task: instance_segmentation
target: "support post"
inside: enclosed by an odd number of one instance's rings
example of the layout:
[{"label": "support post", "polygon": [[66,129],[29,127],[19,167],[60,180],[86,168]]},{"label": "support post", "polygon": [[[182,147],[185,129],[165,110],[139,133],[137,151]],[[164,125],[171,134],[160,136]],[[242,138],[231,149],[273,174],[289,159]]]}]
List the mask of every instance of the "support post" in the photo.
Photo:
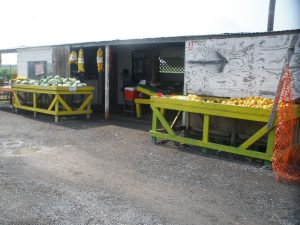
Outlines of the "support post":
[{"label": "support post", "polygon": [[[59,121],[59,116],[57,115],[59,110],[59,101],[57,100],[55,104],[55,123],[58,123]],[[58,95],[55,96],[58,98]]]},{"label": "support post", "polygon": [[292,38],[290,45],[287,52],[287,56],[285,60],[284,67],[283,65],[282,71],[278,85],[271,113],[270,118],[268,124],[268,129],[270,130],[273,126],[273,124],[280,97],[281,97],[281,93],[284,81],[283,78],[284,78],[285,70],[289,65],[291,58],[294,53],[295,48],[298,38],[299,38],[298,35],[294,35]]},{"label": "support post", "polygon": [[268,32],[273,31],[274,20],[275,10],[276,0],[270,0],[269,2],[269,6],[268,21],[267,30]]},{"label": "support post", "polygon": [[109,73],[110,67],[109,62],[110,46],[106,45],[108,46],[105,46],[105,119],[109,119]]},{"label": "support post", "polygon": [[202,139],[203,143],[207,143],[209,139],[209,116],[208,114],[204,114],[204,118],[203,129],[203,135]]},{"label": "support post", "polygon": [[[189,121],[186,119],[188,112],[184,111],[182,113],[182,127],[184,127],[186,132],[187,132],[188,126],[187,124],[189,124]],[[184,85],[183,94],[186,96],[188,92],[187,82],[185,76],[184,77]]]},{"label": "support post", "polygon": [[237,145],[236,144],[237,128],[237,119],[233,119],[231,126],[230,139],[230,144],[233,146]]},{"label": "support post", "polygon": [[[91,108],[91,100],[90,100],[87,106],[87,110],[90,110]],[[91,115],[89,112],[86,116],[87,119],[90,120]],[[89,95],[93,97],[93,94]],[[91,97],[91,99],[92,99],[92,98]]]},{"label": "support post", "polygon": [[36,100],[36,93],[33,93],[33,102],[34,114],[34,118],[38,117],[37,116],[36,107],[37,107]]},{"label": "support post", "polygon": [[[137,118],[141,118],[141,104],[137,103],[135,103],[136,105],[136,110]],[[124,104],[125,104],[125,103],[124,102]]]},{"label": "support post", "polygon": [[163,116],[165,116],[165,109],[164,108],[160,108],[160,111]]},{"label": "support post", "polygon": [[300,120],[298,117],[297,121],[296,132],[295,131],[296,137],[295,138],[296,144],[300,144]]},{"label": "support post", "polygon": [[[152,113],[152,131],[155,131],[156,133],[157,129],[157,117],[154,111]],[[156,144],[157,142],[157,138],[152,136],[151,139],[152,137],[152,142]]]},{"label": "support post", "polygon": [[[270,132],[269,131],[267,142],[266,154],[271,156],[270,159],[272,160],[273,149],[274,145],[275,133],[275,128],[274,126]],[[265,160],[264,163],[265,166],[269,167],[273,166],[272,165],[271,161]]]}]

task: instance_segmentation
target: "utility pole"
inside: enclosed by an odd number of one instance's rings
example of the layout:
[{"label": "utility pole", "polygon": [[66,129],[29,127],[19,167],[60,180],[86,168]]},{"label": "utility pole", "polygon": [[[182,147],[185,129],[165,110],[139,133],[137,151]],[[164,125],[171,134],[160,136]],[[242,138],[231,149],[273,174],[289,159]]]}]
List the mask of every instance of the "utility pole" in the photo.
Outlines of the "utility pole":
[{"label": "utility pole", "polygon": [[276,0],[270,0],[269,5],[268,21],[267,30],[268,32],[273,31],[274,22],[275,10]]}]

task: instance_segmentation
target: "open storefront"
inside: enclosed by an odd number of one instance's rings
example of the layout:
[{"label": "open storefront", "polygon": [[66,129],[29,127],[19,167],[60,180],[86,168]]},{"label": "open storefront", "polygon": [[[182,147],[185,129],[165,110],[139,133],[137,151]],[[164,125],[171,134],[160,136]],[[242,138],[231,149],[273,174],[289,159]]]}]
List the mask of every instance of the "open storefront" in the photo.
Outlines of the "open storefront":
[{"label": "open storefront", "polygon": [[[108,99],[109,103],[109,109],[111,113],[120,113],[124,112],[124,104],[127,104],[124,100],[125,92],[129,88],[135,89],[139,86],[153,92],[174,93],[183,94],[184,68],[184,42],[176,43],[139,44],[117,45],[109,45],[109,59],[108,57],[109,68],[108,83],[109,95]],[[70,66],[70,76],[78,78],[89,85],[95,87],[94,99],[92,103],[94,107],[101,111],[105,111],[105,102],[106,76],[105,71],[101,72],[97,72],[97,49],[101,48],[105,53],[105,46],[91,46],[85,47],[81,45],[79,46],[74,45],[70,47],[70,51],[78,52],[81,47],[84,53],[84,61],[85,73],[78,73],[78,66],[74,64]],[[150,96],[146,93],[139,93],[136,97],[149,100]],[[143,112],[150,114],[150,107],[142,104]],[[132,99],[133,108],[134,112],[130,115],[136,115],[134,99]],[[105,54],[103,60],[106,60]]]}]

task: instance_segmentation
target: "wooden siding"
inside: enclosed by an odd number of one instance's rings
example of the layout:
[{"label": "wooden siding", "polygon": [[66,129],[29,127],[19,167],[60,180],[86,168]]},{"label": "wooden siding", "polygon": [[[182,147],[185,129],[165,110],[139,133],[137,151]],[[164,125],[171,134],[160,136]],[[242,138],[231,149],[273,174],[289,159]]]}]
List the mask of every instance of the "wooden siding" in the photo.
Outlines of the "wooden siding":
[{"label": "wooden siding", "polygon": [[61,75],[63,77],[69,77],[70,75],[70,67],[68,63],[69,56],[70,52],[70,48],[67,46],[61,46],[59,47],[54,47],[53,50],[52,63],[53,61],[53,73],[57,75]]},{"label": "wooden siding", "polygon": [[[260,96],[274,98],[282,69],[293,34],[287,34],[283,35],[277,35],[250,37],[227,38],[221,39],[193,40],[186,42],[185,51],[185,86],[187,93],[203,95],[233,97]],[[300,97],[300,37],[299,37],[294,54],[291,60],[291,69],[293,77],[293,87],[295,99]]]}]

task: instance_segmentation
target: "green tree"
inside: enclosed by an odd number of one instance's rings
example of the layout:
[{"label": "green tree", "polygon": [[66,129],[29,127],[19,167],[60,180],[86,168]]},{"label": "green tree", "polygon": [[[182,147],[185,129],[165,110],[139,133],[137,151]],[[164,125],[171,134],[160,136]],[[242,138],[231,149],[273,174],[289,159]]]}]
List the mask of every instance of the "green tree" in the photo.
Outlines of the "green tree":
[{"label": "green tree", "polygon": [[6,69],[1,69],[0,67],[0,78],[8,80],[11,80],[13,75],[16,74],[17,74],[17,70],[15,69],[11,69],[11,70],[4,68]]}]

